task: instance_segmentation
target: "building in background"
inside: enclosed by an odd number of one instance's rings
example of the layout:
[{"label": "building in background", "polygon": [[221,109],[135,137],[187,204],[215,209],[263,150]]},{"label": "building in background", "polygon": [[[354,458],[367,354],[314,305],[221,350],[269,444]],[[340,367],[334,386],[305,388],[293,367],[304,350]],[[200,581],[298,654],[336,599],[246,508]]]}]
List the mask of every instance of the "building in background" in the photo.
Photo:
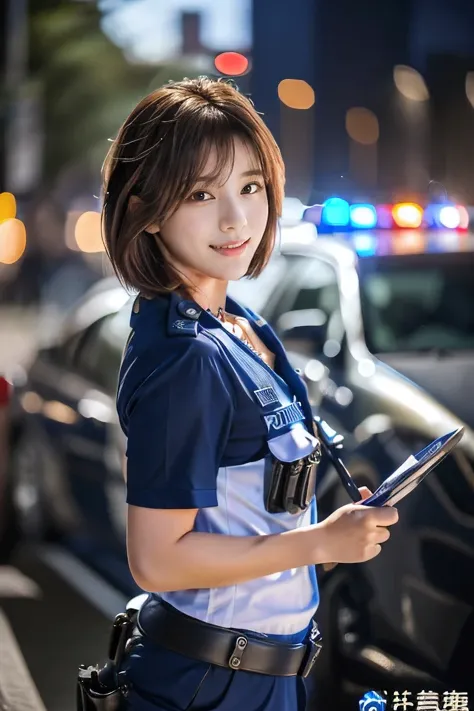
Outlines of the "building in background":
[{"label": "building in background", "polygon": [[[108,35],[132,57],[136,60],[156,63],[169,61],[179,56],[184,42],[189,48],[194,34],[194,41],[199,36],[196,46],[217,54],[223,46],[226,50],[245,51],[251,46],[252,29],[251,14],[252,0],[226,0],[222,3],[218,0],[139,0],[141,2],[117,0],[102,1],[98,4],[107,10],[104,17],[103,26]],[[199,30],[195,24],[198,15]],[[188,17],[183,26],[182,17]]]},{"label": "building in background", "polygon": [[432,178],[446,184],[460,202],[474,203],[474,182],[472,177],[474,161],[474,4],[469,0],[454,0],[448,3],[441,0],[418,0],[413,29],[413,53],[426,78],[430,91],[431,126],[430,141],[430,174]]},{"label": "building in background", "polygon": [[[437,180],[469,202],[474,201],[470,178],[474,137],[474,110],[466,94],[466,74],[474,69],[474,4],[469,0],[390,0],[355,3],[350,0],[294,0],[290,6],[283,0],[273,0],[271,14],[264,3],[253,2],[253,52],[252,93],[282,147],[289,170],[288,191],[304,200],[317,201],[333,191],[355,198],[426,193],[431,179]],[[315,104],[304,112],[283,106],[276,89],[284,78],[303,79],[311,85],[315,93]],[[297,163],[303,164],[303,176],[297,172]],[[300,161],[306,151],[306,161]]]}]

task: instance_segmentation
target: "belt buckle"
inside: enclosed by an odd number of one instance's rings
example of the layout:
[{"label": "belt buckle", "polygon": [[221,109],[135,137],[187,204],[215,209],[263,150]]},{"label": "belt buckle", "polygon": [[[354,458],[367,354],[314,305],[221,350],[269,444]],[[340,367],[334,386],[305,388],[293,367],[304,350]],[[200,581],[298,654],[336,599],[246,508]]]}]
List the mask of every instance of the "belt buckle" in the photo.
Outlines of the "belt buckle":
[{"label": "belt buckle", "polygon": [[239,635],[236,640],[235,646],[229,659],[228,664],[230,668],[235,670],[239,669],[242,660],[243,654],[248,644],[248,639],[243,635]]},{"label": "belt buckle", "polygon": [[310,633],[310,634],[305,655],[299,671],[298,670],[298,675],[304,678],[308,677],[322,649],[322,635],[315,623]]}]

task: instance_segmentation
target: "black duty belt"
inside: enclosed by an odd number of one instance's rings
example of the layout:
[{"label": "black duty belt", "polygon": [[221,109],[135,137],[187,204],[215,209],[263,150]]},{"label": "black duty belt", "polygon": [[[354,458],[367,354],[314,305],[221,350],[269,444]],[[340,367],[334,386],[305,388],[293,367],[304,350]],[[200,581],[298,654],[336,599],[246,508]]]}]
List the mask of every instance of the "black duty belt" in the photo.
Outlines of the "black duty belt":
[{"label": "black duty belt", "polygon": [[322,648],[322,639],[318,628],[314,621],[307,642],[299,644],[290,644],[256,638],[243,632],[206,623],[181,612],[163,600],[157,599],[148,599],[138,613],[137,623],[139,631],[155,643],[165,648],[188,657],[222,667],[274,676],[308,676]]}]

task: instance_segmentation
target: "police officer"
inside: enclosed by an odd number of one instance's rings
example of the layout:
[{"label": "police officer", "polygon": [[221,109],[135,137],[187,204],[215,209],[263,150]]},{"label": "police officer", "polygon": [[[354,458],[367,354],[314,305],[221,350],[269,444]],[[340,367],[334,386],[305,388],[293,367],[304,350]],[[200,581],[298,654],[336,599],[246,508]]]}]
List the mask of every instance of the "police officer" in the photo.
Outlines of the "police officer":
[{"label": "police officer", "polygon": [[127,437],[127,550],[130,569],[138,585],[149,593],[138,612],[136,635],[129,645],[119,675],[130,710],[284,711],[305,709],[304,682],[320,648],[319,632],[312,621],[319,599],[314,563],[367,561],[377,555],[398,515],[395,510],[347,505],[317,524],[314,476],[320,452],[304,382],[293,370],[276,335],[261,318],[226,296],[227,281],[259,275],[272,252],[283,195],[284,171],[278,147],[250,101],[228,83],[202,78],[169,84],[144,98],[124,123],[105,163],[104,235],[108,254],[121,281],[138,292],[131,318],[131,333],[123,358],[117,396],[118,418]]}]

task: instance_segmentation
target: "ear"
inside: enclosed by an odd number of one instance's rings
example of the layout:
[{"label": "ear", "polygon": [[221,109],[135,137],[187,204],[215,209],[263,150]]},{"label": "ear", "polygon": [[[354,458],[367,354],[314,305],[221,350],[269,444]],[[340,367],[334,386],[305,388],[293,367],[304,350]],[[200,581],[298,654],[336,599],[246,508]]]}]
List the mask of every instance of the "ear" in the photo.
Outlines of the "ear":
[{"label": "ear", "polygon": [[[128,202],[129,209],[133,212],[138,207],[142,204],[141,198],[135,195],[131,195],[129,199],[129,204]],[[157,234],[160,230],[160,226],[156,223],[152,223],[146,227],[145,231],[150,234]]]},{"label": "ear", "polygon": [[145,231],[150,234],[156,234],[160,232],[160,226],[156,223],[152,223],[146,227]]}]

